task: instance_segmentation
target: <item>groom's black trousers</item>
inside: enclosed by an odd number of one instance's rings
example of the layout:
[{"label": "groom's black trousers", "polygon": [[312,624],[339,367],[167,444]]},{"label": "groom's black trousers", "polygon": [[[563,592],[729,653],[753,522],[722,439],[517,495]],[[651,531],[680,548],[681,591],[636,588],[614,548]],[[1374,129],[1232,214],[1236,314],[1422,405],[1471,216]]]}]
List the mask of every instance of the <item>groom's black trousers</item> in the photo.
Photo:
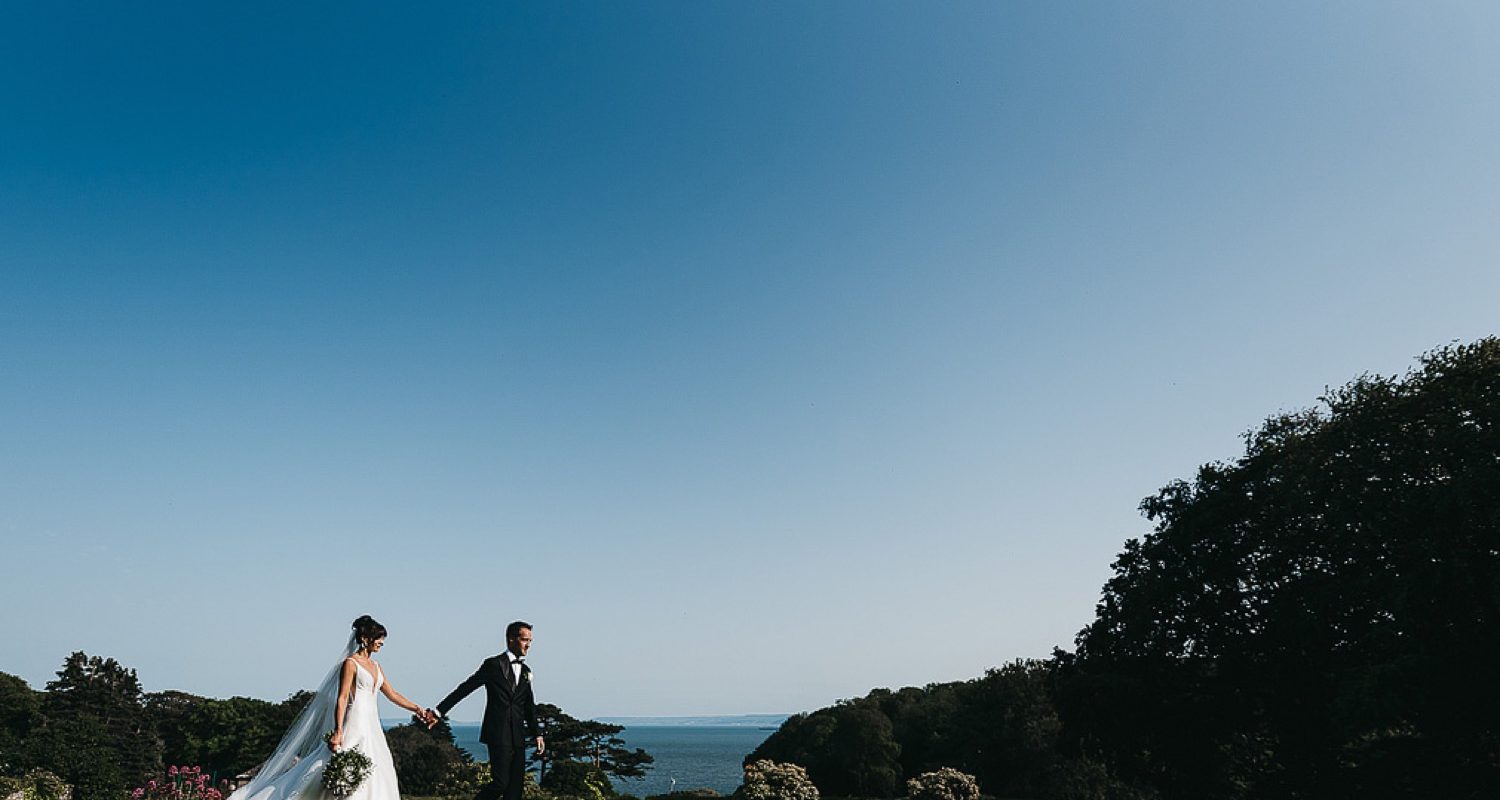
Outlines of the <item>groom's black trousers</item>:
[{"label": "groom's black trousers", "polygon": [[517,747],[487,745],[491,775],[491,782],[482,787],[474,800],[521,800],[526,759],[526,750],[524,745]]}]

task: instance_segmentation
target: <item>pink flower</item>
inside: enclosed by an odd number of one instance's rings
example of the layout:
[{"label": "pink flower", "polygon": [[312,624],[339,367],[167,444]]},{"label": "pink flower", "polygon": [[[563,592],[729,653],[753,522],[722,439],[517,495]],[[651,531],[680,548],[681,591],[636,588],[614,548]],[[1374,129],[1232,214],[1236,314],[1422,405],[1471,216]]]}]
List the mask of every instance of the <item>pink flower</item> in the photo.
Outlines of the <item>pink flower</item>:
[{"label": "pink flower", "polygon": [[168,773],[169,776],[176,776],[180,773],[178,767],[174,765],[169,768]]}]

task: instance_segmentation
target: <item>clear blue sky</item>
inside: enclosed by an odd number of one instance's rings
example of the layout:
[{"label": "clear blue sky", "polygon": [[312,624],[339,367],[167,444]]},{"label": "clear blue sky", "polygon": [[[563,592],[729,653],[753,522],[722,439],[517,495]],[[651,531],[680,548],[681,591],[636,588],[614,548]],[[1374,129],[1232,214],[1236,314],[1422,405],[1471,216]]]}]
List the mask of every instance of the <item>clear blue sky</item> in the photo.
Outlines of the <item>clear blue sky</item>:
[{"label": "clear blue sky", "polygon": [[968,678],[1015,657],[1043,657],[1086,625],[1121,542],[1146,530],[1137,501],[1204,462],[1236,456],[1242,432],[1364,372],[1398,373],[1430,347],[1493,334],[1500,293],[1500,11],[1493,3],[706,3],[162,4],[4,3],[0,20],[0,668],[41,687],[74,648],[137,667],[147,688],[280,699],[323,673],[355,615],[371,613],[392,629],[384,663],[399,690],[432,704],[499,645],[504,623],[521,616],[537,624],[533,660],[540,697],[582,716],[806,711],[874,688]]}]

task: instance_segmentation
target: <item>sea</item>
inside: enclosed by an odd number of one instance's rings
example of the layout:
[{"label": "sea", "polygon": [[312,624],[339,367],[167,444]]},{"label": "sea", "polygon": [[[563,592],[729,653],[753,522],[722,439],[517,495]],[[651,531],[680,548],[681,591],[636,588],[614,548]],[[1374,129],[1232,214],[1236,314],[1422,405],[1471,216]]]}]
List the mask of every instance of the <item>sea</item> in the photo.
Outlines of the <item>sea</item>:
[{"label": "sea", "polygon": [[[599,721],[625,726],[619,736],[629,749],[642,748],[656,759],[643,779],[613,779],[618,791],[641,797],[699,788],[711,789],[725,795],[731,794],[741,784],[743,759],[777,729],[787,714],[715,717],[655,717],[603,718]],[[486,748],[479,742],[479,724],[450,722],[457,745],[481,761],[487,760]]]}]

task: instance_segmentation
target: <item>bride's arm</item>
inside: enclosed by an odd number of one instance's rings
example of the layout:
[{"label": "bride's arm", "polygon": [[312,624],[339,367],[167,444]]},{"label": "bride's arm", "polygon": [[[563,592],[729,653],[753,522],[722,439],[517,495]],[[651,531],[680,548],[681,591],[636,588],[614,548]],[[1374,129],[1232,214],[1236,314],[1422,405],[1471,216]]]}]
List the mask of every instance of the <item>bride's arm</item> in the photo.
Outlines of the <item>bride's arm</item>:
[{"label": "bride's arm", "polygon": [[340,681],[340,686],[335,707],[335,725],[333,735],[329,742],[330,748],[336,751],[341,745],[342,741],[342,733],[350,694],[355,674],[355,666],[352,659],[346,659],[343,664]]},{"label": "bride's arm", "polygon": [[382,684],[381,691],[392,703],[421,717],[425,717],[424,709],[403,696],[393,688],[387,678]]}]

